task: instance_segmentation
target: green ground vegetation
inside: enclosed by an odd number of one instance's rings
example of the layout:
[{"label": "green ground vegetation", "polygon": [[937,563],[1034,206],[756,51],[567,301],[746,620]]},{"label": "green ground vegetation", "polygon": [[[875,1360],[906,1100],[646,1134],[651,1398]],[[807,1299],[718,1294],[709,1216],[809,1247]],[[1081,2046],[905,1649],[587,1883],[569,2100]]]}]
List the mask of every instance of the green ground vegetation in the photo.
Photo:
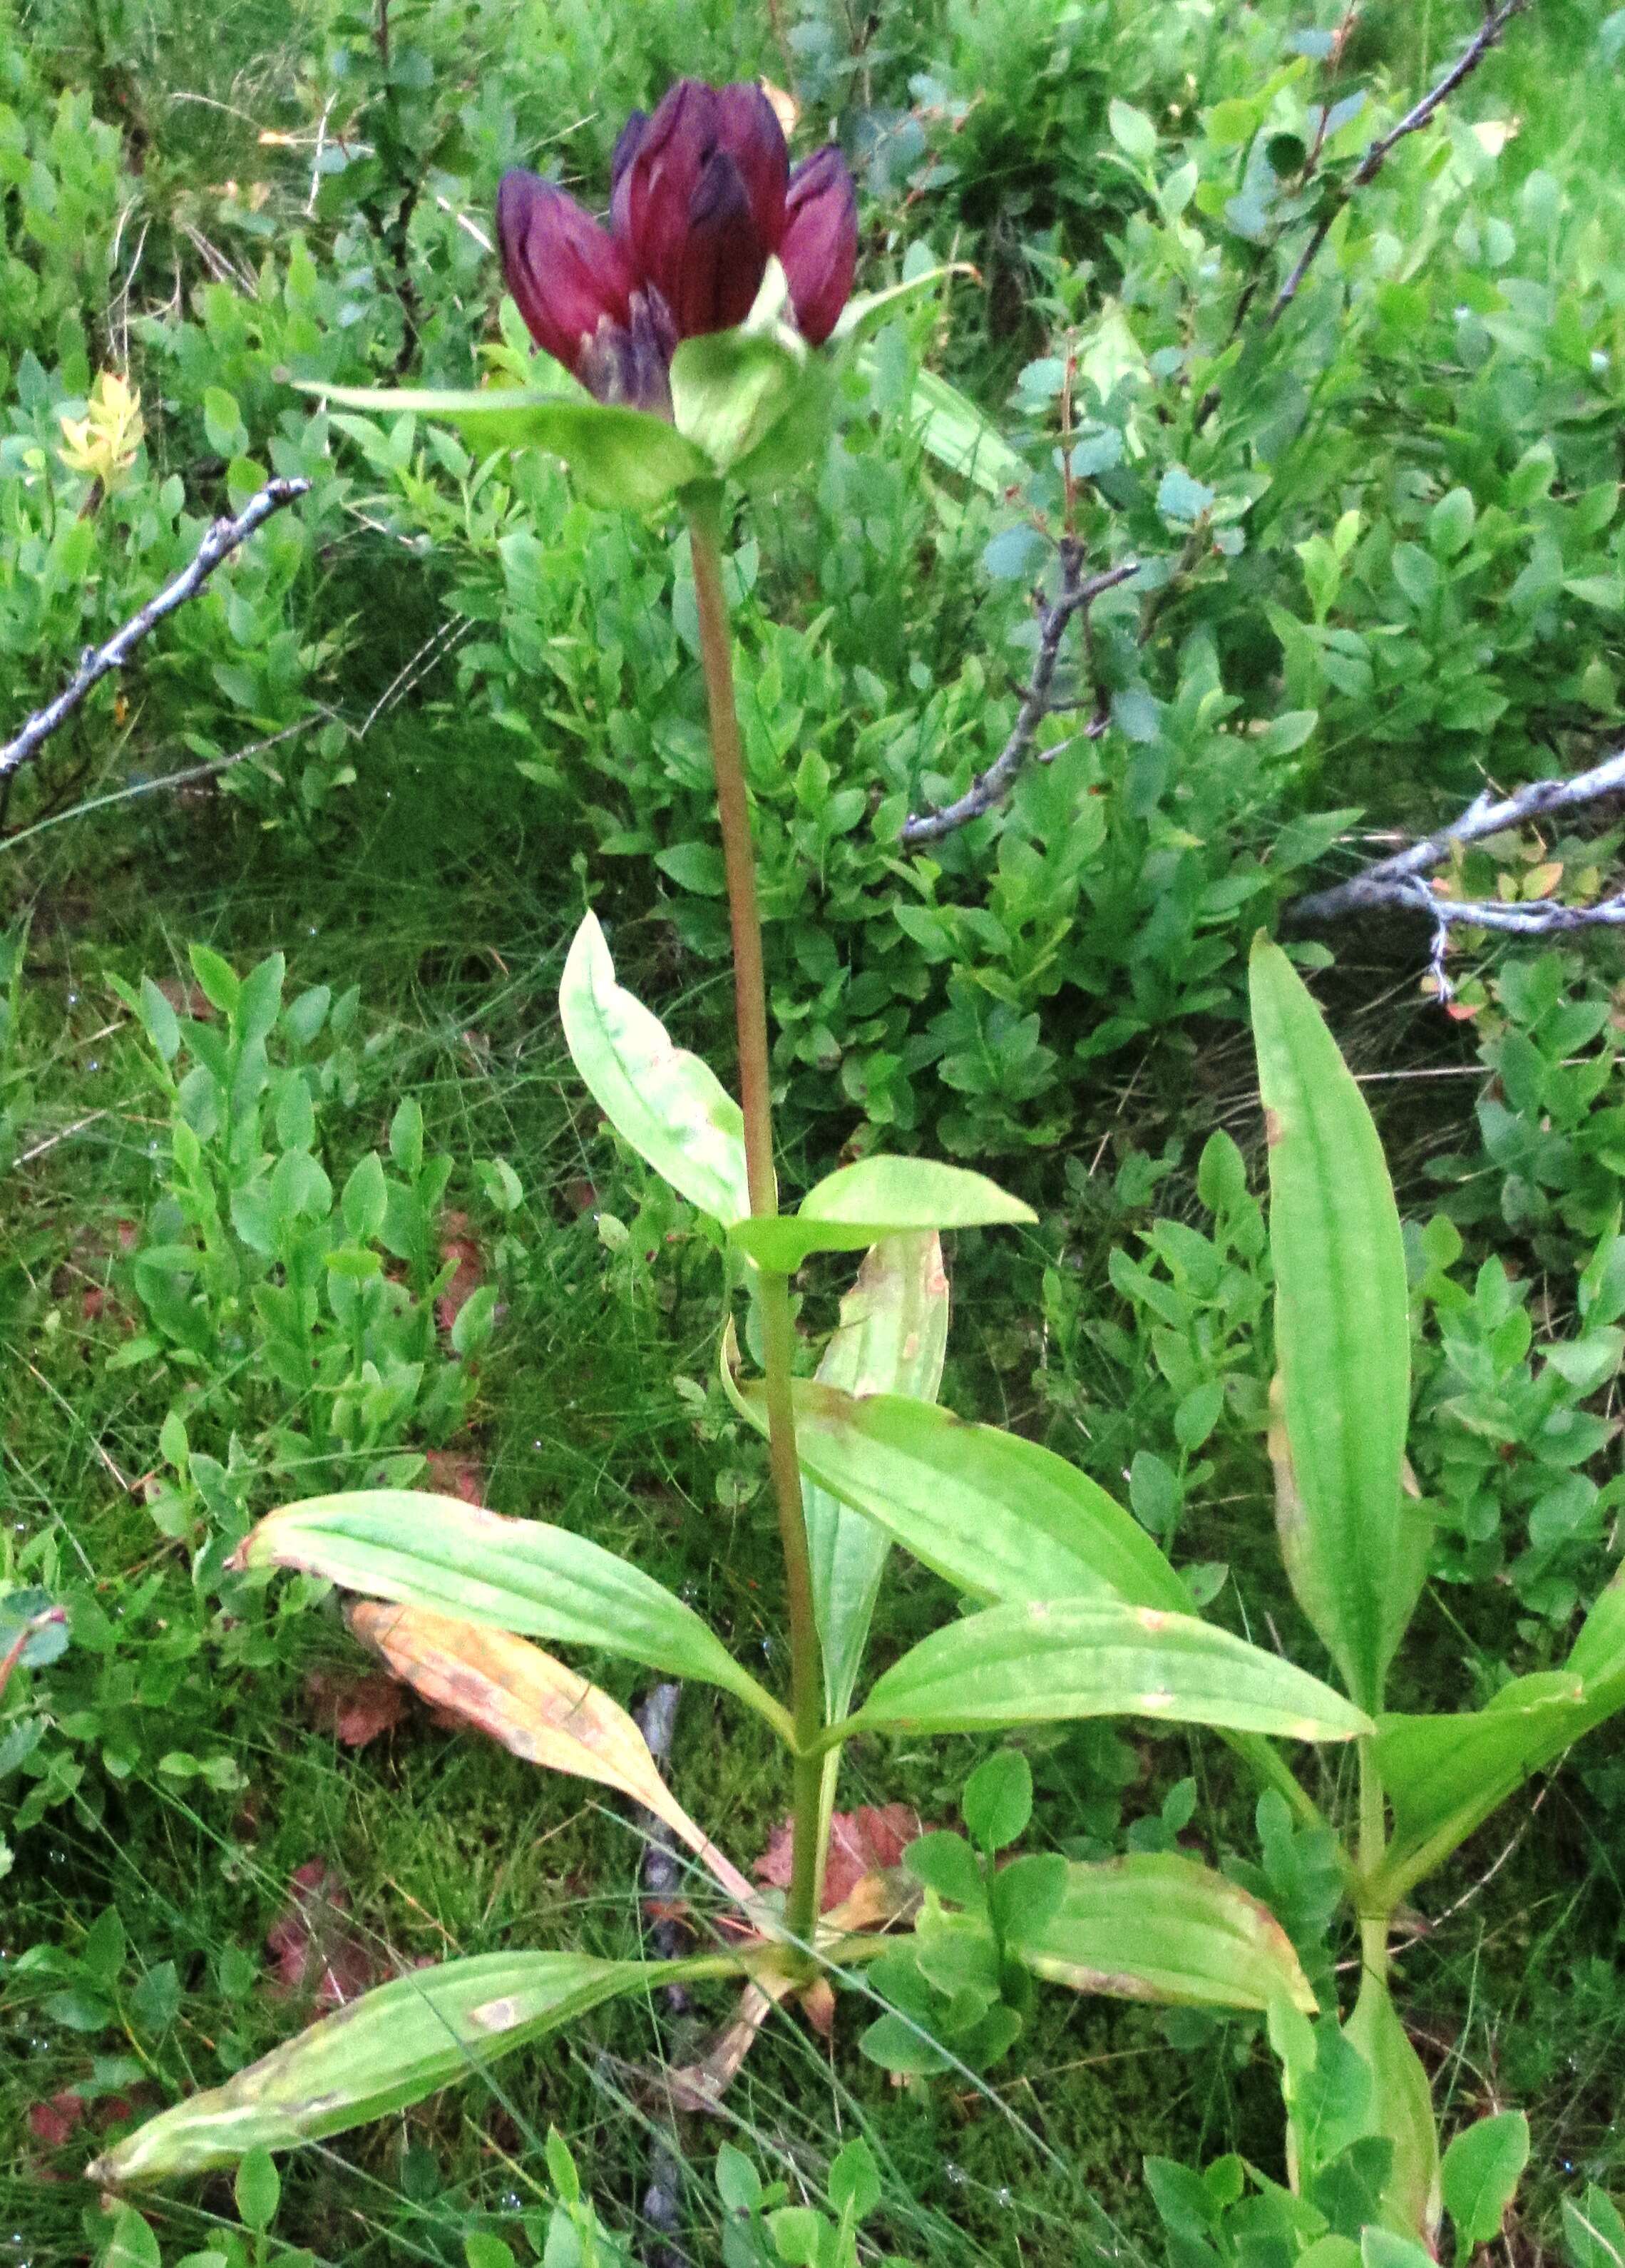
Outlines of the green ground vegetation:
[{"label": "green ground vegetation", "polygon": [[[309,2014],[327,1970],[363,1975],[511,1938],[624,1952],[639,1934],[633,1823],[414,1708],[361,1746],[335,1718],[364,1667],[334,1602],[296,1580],[268,1591],[225,1568],[247,1523],[288,1497],[382,1476],[474,1491],[631,1552],[774,1670],[765,1636],[776,1574],[762,1465],[715,1383],[716,1256],[694,1216],[616,1149],[569,1065],[554,1006],[564,945],[588,903],[613,927],[618,967],[687,1043],[728,1060],[691,593],[674,527],[590,512],[541,462],[481,468],[452,441],[312,413],[289,374],[459,384],[519,342],[479,239],[506,164],[599,184],[620,115],[680,74],[761,70],[860,160],[870,281],[901,273],[909,243],[974,262],[976,276],[883,335],[845,405],[827,469],[737,529],[732,568],[762,850],[786,1173],[798,1186],[854,1148],[933,1146],[989,1167],[1033,1202],[1040,1225],[952,1254],[955,1316],[944,1399],[1048,1440],[1227,1590],[1254,1638],[1295,1613],[1275,1563],[1264,1425],[1268,1281],[1252,1055],[1240,1020],[1250,933],[1387,832],[1417,830],[1502,782],[1577,767],[1619,743],[1625,675],[1625,17],[1542,0],[1342,222],[1301,307],[1245,350],[1248,385],[1193,426],[1181,356],[1211,357],[1256,266],[1267,298],[1299,225],[1307,107],[1340,18],[1329,7],[936,0],[367,7],[41,0],[0,16],[0,646],[14,727],[180,562],[216,511],[284,472],[313,482],[14,785],[0,832],[0,1616],[41,1592],[68,1616],[0,1699],[0,2261],[47,2268],[99,2257],[111,2226],[80,2173],[95,2136],[262,2052]],[[1452,1019],[1418,988],[1425,935],[1397,916],[1327,936],[1321,996],[1384,1132],[1408,1225],[1418,1332],[1417,1484],[1439,1506],[1437,1563],[1394,1706],[1487,1696],[1559,1656],[1614,1563],[1620,1348],[1579,1319],[1583,1271],[1614,1266],[1625,1177],[1617,948],[1465,953]],[[882,2170],[884,2243],[942,2262],[1161,2257],[1141,2167],[1239,2149],[1279,2175],[1276,2084],[1258,2027],[1082,2001],[1043,2002],[1018,2059],[965,2085],[896,2089],[853,2049],[770,2025],[717,2123],[684,2124],[695,2246],[717,2230],[722,2139],[820,2183],[840,2142],[868,2135]],[[1520,2258],[1555,2245],[1562,2198],[1625,2181],[1625,1760],[1607,1731],[1468,1845],[1400,1960],[1408,2018],[1442,2103],[1527,2108],[1535,2135],[1514,2239]],[[269,2257],[459,2263],[471,2233],[524,2257],[555,2125],[608,2224],[639,2241],[661,2065],[680,2060],[724,2006],[621,2007],[544,2055],[284,2168]],[[1040,1834],[1077,1855],[1173,1847],[1261,1870],[1254,1878],[1323,1967],[1346,1949],[1310,1867],[1210,1743],[1140,1727],[1048,1733],[1032,1743]],[[1092,376],[1070,437],[1096,555],[1159,562],[1095,618],[1104,731],[1055,718],[1009,810],[911,858],[897,841],[908,809],[945,799],[996,752],[1029,653],[1067,358]],[[1367,99],[1327,130],[1343,166],[1443,70],[1473,27],[1458,0],[1352,21],[1331,92]],[[776,1760],[735,1712],[686,1696],[674,1766],[688,1806],[745,1864],[783,1808]],[[1474,895],[1594,895],[1619,841],[1607,815],[1496,841],[1457,878]],[[951,1816],[975,1749],[901,1745],[874,1773],[929,1822]],[[62,456],[100,372],[127,372],[143,431],[99,470]],[[945,373],[1013,456],[966,478],[922,427]],[[166,2262],[238,2219],[223,2179],[147,2205]],[[358,1285],[398,1287],[377,1312],[286,1296],[323,1238]],[[940,1611],[923,1570],[897,1565],[876,1646],[899,1652]],[[803,1327],[816,1340],[843,1287],[838,1261],[805,1275]],[[278,1195],[244,1202],[246,1110]]]}]

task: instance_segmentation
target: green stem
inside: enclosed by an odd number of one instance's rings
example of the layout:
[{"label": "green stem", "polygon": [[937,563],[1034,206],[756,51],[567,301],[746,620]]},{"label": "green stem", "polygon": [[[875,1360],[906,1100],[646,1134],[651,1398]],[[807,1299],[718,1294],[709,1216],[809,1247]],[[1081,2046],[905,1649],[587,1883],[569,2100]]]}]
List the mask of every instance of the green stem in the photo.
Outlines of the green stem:
[{"label": "green stem", "polygon": [[[689,536],[732,931],[739,1082],[749,1195],[754,1218],[777,1214],[765,979],[748,795],[734,692],[730,632],[723,584],[721,490],[710,488],[688,492]],[[816,1745],[824,1720],[811,1566],[795,1436],[792,1385],[794,1338],[788,1275],[762,1269],[758,1278],[770,1469],[784,1563],[790,1646],[791,1714],[795,1734],[792,1791],[792,1873],[785,1919],[791,1940],[808,1949],[813,1943],[819,1899],[822,1764]]]},{"label": "green stem", "polygon": [[1371,1900],[1368,1887],[1378,1879],[1386,1855],[1386,1843],[1385,1794],[1375,1758],[1373,1741],[1368,1735],[1358,1742],[1359,1791],[1359,1869],[1361,1890],[1359,1918],[1364,1972],[1386,1982],[1391,1909]]}]

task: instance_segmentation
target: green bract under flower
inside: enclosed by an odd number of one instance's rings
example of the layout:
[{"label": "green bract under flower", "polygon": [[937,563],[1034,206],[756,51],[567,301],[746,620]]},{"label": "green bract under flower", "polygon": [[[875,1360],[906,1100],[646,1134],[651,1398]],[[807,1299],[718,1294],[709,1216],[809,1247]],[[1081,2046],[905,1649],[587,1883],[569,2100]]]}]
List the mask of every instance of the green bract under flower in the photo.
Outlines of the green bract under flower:
[{"label": "green bract under flower", "polygon": [[840,361],[906,299],[942,280],[951,269],[934,268],[901,284],[854,299],[844,309],[826,348],[813,350],[786,319],[788,289],[783,269],[773,260],[749,316],[737,328],[685,340],[677,348],[671,364],[672,420],[621,404],[599,403],[585,393],[496,387],[461,390],[371,390],[298,382],[332,405],[379,416],[421,416],[452,425],[479,451],[535,446],[561,459],[589,501],[609,507],[651,510],[688,488],[731,477],[749,490],[769,491],[796,476],[815,455],[827,438]]}]

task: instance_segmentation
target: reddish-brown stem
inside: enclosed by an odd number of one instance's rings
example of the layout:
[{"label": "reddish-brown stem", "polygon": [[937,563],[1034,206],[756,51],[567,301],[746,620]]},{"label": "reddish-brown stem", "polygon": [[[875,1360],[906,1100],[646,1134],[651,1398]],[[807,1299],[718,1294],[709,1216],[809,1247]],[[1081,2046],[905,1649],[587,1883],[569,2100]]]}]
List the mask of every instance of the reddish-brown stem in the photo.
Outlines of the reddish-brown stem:
[{"label": "reddish-brown stem", "polygon": [[[690,543],[732,929],[740,1094],[752,1215],[769,1218],[777,1212],[765,981],[748,795],[734,693],[728,615],[723,581],[720,494],[707,489],[688,497]],[[824,1722],[818,1634],[795,1433],[792,1382],[794,1336],[788,1276],[761,1268],[757,1279],[768,1434],[768,1457],[784,1563],[791,1659],[791,1712],[796,1739],[792,1790],[793,1857],[785,1924],[791,1939],[808,1949],[813,1944],[819,1891],[822,1760],[815,1747]]]}]

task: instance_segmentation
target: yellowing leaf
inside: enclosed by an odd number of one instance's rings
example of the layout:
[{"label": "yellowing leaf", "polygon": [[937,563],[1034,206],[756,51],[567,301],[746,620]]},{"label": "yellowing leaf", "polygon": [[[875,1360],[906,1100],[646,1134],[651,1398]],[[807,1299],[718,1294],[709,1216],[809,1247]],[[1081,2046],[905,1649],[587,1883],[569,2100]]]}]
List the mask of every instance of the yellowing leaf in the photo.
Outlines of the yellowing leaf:
[{"label": "yellowing leaf", "polygon": [[627,1795],[668,1826],[700,1859],[728,1894],[748,1907],[757,1896],[750,1883],[712,1844],[670,1792],[636,1724],[617,1703],[555,1658],[518,1636],[422,1608],[359,1602],[349,1609],[350,1627],[399,1676],[429,1701],[467,1719],[515,1754],[548,1770],[594,1781]]},{"label": "yellowing leaf", "polygon": [[83,420],[59,416],[63,441],[60,453],[69,469],[111,489],[133,465],[144,434],[139,395],[119,373],[107,370],[99,375]]}]

